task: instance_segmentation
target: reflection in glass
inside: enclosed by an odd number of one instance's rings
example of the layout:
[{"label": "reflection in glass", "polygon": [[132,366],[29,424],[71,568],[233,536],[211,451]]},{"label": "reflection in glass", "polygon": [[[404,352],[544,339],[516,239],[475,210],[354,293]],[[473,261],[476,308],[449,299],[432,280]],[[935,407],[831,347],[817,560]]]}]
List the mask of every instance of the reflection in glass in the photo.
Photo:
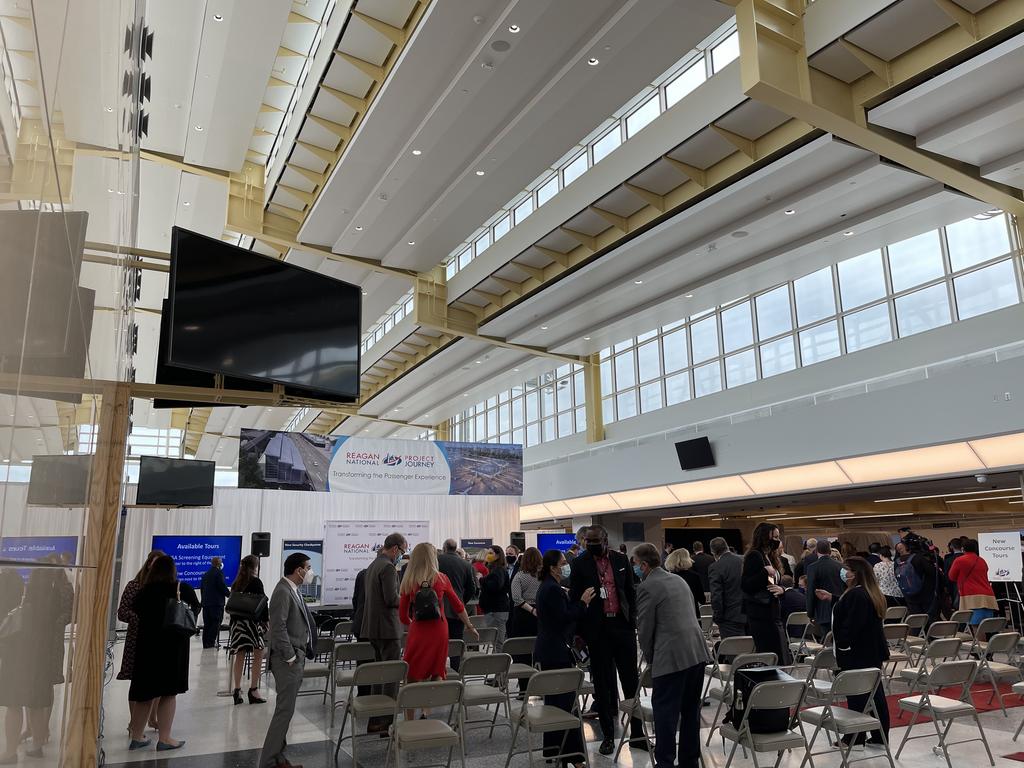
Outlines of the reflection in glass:
[{"label": "reflection in glass", "polygon": [[952,269],[958,271],[1009,252],[1010,244],[1005,215],[982,220],[972,218],[950,225],[946,228],[947,241]]},{"label": "reflection in glass", "polygon": [[725,358],[726,376],[727,385],[730,389],[756,380],[756,367],[753,349]]},{"label": "reflection in glass", "polygon": [[792,325],[788,289],[788,285],[783,285],[756,298],[756,304],[758,327],[758,337],[762,340],[771,338],[792,329]]},{"label": "reflection in glass", "polygon": [[892,340],[892,330],[887,303],[882,303],[848,315],[844,319],[845,337],[848,352],[853,352]]},{"label": "reflection in glass", "polygon": [[761,345],[760,349],[762,377],[766,378],[792,370],[796,367],[796,363],[793,336],[784,337]]},{"label": "reflection in glass", "polygon": [[746,301],[722,311],[722,330],[724,350],[727,353],[751,345],[753,341],[753,334],[750,303]]},{"label": "reflection in glass", "polygon": [[831,267],[826,267],[815,272],[798,279],[794,282],[794,286],[798,324],[803,326],[833,315],[836,313]]},{"label": "reflection in glass", "polygon": [[954,288],[959,319],[965,319],[1017,303],[1018,294],[1012,261],[1008,260],[961,276],[954,280]]},{"label": "reflection in glass", "polygon": [[888,246],[889,262],[893,291],[898,293],[942,276],[944,271],[938,230],[933,230]]},{"label": "reflection in glass", "polygon": [[803,365],[810,365],[839,356],[841,352],[838,327],[835,320],[810,328],[800,333],[801,360]]},{"label": "reflection in glass", "polygon": [[844,310],[857,307],[884,296],[886,292],[885,281],[880,251],[873,251],[838,263],[838,269],[841,299]]},{"label": "reflection in glass", "polygon": [[941,283],[896,299],[895,304],[899,337],[905,337],[941,326],[950,322],[950,309],[946,283]]}]

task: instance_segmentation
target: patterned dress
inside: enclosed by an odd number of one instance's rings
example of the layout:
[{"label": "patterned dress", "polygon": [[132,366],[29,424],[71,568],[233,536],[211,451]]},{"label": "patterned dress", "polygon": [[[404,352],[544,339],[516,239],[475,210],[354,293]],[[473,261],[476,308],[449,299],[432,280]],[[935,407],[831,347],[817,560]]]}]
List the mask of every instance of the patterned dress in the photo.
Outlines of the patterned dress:
[{"label": "patterned dress", "polygon": [[[265,636],[269,628],[269,620],[256,621],[247,619],[237,619],[233,617],[230,619],[228,647],[231,654],[265,648]],[[253,577],[242,591],[250,594],[265,595],[264,587],[259,578]]]},{"label": "patterned dress", "polygon": [[133,578],[126,585],[121,597],[117,613],[117,618],[128,625],[126,635],[121,667],[116,677],[119,680],[131,680],[134,668],[138,633],[138,617],[133,607],[136,598],[141,588],[140,582]]}]

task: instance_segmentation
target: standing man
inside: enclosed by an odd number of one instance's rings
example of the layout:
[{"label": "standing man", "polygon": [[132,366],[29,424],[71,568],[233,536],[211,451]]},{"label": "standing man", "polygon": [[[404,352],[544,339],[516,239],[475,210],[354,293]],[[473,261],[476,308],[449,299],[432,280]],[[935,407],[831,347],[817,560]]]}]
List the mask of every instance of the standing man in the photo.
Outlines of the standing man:
[{"label": "standing man", "polygon": [[[409,547],[403,534],[395,532],[386,537],[377,557],[366,570],[362,621],[358,633],[361,640],[369,641],[373,647],[376,661],[400,660],[401,625],[398,618],[399,596],[399,582],[397,565]],[[370,719],[367,729],[367,733],[381,733],[387,730],[393,719],[390,715]],[[390,684],[375,692],[394,697],[397,695],[397,685]]]},{"label": "standing man", "polygon": [[709,575],[710,566],[715,562],[715,558],[704,551],[704,546],[702,541],[694,541],[692,545],[693,551],[693,571],[700,577],[705,594],[710,592]]},{"label": "standing man", "polygon": [[801,576],[806,575],[807,568],[819,558],[816,550],[817,542],[816,538],[811,537],[807,540],[805,546],[808,553],[797,564],[794,570],[794,578],[798,583]]},{"label": "standing man", "polygon": [[722,639],[746,634],[746,618],[743,612],[741,582],[743,558],[730,550],[724,538],[716,537],[711,540],[710,546],[716,562],[709,567],[709,588],[714,622],[718,627]]},{"label": "standing man", "polygon": [[[634,548],[633,559],[640,566],[642,582],[637,589],[637,623],[640,648],[651,670],[653,684],[652,703],[656,739],[654,761],[654,768],[672,768],[678,756],[678,768],[697,768],[700,758],[700,720],[701,694],[705,665],[711,661],[702,631],[698,622],[692,592],[681,579],[660,567],[659,553],[654,545],[646,543]],[[676,751],[676,733],[678,725],[678,755]]]},{"label": "standing man", "polygon": [[[636,596],[632,568],[628,558],[618,552],[609,550],[607,532],[601,525],[595,525],[587,529],[585,536],[586,550],[571,563],[570,586],[570,601],[580,600],[587,588],[593,588],[597,596],[590,602],[577,626],[577,630],[587,643],[590,654],[592,679],[595,689],[595,699],[604,738],[598,750],[606,756],[614,751],[615,721],[618,715],[618,687],[616,683],[616,670],[625,698],[631,698],[637,693],[638,681],[635,632]],[[633,718],[631,722],[631,747],[646,749],[641,720]]]},{"label": "standing man", "polygon": [[226,600],[230,593],[223,574],[223,567],[222,558],[216,556],[211,559],[211,567],[203,576],[201,582],[201,593],[203,624],[202,640],[204,649],[220,647],[219,638],[220,630],[224,615]]},{"label": "standing man", "polygon": [[823,636],[831,629],[832,607],[846,589],[846,582],[840,575],[842,565],[830,556],[831,547],[827,540],[823,539],[816,544],[817,560],[807,567],[806,609],[808,616],[817,623]]},{"label": "standing man", "polygon": [[285,560],[283,577],[274,588],[270,601],[269,654],[271,672],[274,678],[277,696],[275,708],[262,749],[259,768],[303,768],[288,761],[285,754],[287,732],[294,713],[297,694],[303,679],[303,671],[306,659],[313,655],[317,633],[313,619],[298,591],[298,585],[311,583],[314,575],[309,556],[301,552],[294,552]]},{"label": "standing man", "polygon": [[[453,539],[447,539],[443,545],[443,551],[438,557],[438,570],[448,578],[455,593],[464,604],[478,595],[478,588],[474,571],[470,563],[458,555],[457,542]],[[458,614],[453,611],[449,602],[445,600],[444,607],[448,628],[448,638],[462,640],[464,636],[464,625]],[[450,657],[451,669],[457,672],[459,668],[459,657]]]}]

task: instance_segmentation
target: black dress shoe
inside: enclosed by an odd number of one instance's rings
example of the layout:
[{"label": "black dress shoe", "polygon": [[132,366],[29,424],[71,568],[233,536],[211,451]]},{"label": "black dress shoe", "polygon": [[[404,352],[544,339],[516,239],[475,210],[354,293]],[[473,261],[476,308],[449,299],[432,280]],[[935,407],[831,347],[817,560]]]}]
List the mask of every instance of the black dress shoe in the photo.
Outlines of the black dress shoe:
[{"label": "black dress shoe", "polygon": [[636,749],[644,751],[649,753],[648,744],[646,738],[642,736],[633,737],[629,745],[631,749]]},{"label": "black dress shoe", "polygon": [[601,743],[599,749],[600,754],[605,755],[612,754],[615,748],[614,739],[612,738],[605,738]]}]

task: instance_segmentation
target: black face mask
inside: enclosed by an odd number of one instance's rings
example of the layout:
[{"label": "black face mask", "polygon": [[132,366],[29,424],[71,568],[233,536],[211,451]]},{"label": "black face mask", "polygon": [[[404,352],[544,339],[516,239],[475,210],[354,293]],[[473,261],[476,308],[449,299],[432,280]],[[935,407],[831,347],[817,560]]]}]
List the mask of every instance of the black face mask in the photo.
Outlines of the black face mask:
[{"label": "black face mask", "polygon": [[781,541],[773,539],[769,541],[769,546],[770,550],[774,551],[778,549],[781,544]]},{"label": "black face mask", "polygon": [[597,557],[604,555],[604,546],[602,543],[588,542],[586,546],[587,551],[593,556]]}]

